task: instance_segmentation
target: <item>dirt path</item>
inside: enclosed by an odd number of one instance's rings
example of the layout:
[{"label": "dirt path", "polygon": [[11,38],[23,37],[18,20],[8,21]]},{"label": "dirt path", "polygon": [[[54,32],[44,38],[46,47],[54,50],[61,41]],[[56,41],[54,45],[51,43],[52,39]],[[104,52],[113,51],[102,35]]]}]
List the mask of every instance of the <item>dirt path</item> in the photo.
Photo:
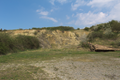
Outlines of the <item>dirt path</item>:
[{"label": "dirt path", "polygon": [[[37,75],[33,73],[32,72],[32,76],[33,76],[35,80],[42,80],[42,78],[38,76],[42,75],[45,79],[43,80],[120,80],[120,58],[114,58],[106,56],[99,55],[93,54],[85,54],[87,55],[83,55],[79,57],[65,57],[61,59],[55,59],[48,61],[36,61],[30,62],[26,64],[17,64],[16,67],[27,66],[33,66],[39,68],[41,68],[44,72],[44,74],[38,74],[37,72]],[[2,71],[3,68],[4,70],[11,67],[11,68],[16,65],[13,64],[9,64],[9,66],[4,65],[0,66]]]}]

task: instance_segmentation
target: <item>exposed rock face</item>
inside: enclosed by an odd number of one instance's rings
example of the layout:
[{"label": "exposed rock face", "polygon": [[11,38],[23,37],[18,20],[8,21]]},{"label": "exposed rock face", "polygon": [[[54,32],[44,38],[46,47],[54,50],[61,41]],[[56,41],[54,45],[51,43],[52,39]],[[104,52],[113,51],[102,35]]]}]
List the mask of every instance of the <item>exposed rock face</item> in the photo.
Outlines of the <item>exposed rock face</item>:
[{"label": "exposed rock face", "polygon": [[[72,31],[62,31],[58,30],[54,31],[48,31],[44,32],[46,31],[43,32],[41,29],[40,33],[39,32],[37,36],[41,43],[41,46],[44,48],[48,47],[49,48],[53,47],[56,48],[63,48],[63,47],[67,48],[77,46],[80,42],[80,37],[84,34],[88,35],[89,32],[86,32],[81,30],[70,32]],[[41,34],[42,31],[43,33]]]},{"label": "exposed rock face", "polygon": [[12,34],[17,35],[19,34],[24,35],[36,36],[38,38],[40,42],[40,46],[44,48],[54,48],[52,47],[57,48],[65,48],[63,47],[67,48],[77,46],[80,42],[80,37],[84,34],[88,35],[89,32],[87,32],[83,30],[68,31],[63,31],[57,30],[53,31],[45,30],[15,30],[17,31],[12,31]]}]

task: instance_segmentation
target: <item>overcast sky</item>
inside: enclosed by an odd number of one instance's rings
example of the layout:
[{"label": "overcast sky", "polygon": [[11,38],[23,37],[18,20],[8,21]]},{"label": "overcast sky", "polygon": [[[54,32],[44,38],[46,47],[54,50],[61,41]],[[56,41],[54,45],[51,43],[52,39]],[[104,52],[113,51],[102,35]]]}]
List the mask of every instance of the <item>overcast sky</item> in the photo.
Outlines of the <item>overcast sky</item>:
[{"label": "overcast sky", "polygon": [[95,25],[100,23],[104,23],[112,20],[116,20],[120,21],[120,0],[0,0],[0,28],[5,29],[17,29],[21,28],[24,29],[28,29],[34,27],[46,27],[63,26],[70,26],[76,28],[74,29],[78,28],[91,27],[89,26]]}]

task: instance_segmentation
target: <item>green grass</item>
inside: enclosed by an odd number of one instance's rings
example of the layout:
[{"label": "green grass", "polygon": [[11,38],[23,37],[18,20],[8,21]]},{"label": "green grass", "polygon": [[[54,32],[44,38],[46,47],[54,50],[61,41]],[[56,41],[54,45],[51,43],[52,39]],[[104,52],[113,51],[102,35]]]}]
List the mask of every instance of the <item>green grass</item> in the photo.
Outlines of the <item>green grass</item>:
[{"label": "green grass", "polygon": [[[38,63],[42,61],[48,60],[49,62],[49,60],[60,59],[64,57],[75,57],[86,56],[84,57],[89,58],[89,54],[98,55],[96,56],[100,55],[114,57],[120,58],[120,51],[112,52],[96,52],[82,51],[75,49],[38,49],[34,50],[30,50],[16,53],[10,53],[6,55],[1,55],[0,58],[0,67],[4,66],[8,68],[0,70],[0,80],[40,80],[38,79],[43,80],[48,80],[48,73],[47,75],[45,71],[44,73],[44,70],[45,66],[44,65],[40,67],[29,65],[32,63],[36,63],[36,62]],[[16,67],[19,64],[24,64],[24,65]],[[7,66],[11,66],[12,67],[7,67]],[[56,67],[55,70],[58,70]],[[59,80],[59,79],[60,78],[56,79]],[[13,64],[15,65],[10,65]]]},{"label": "green grass", "polygon": [[16,62],[20,62],[24,60],[24,61],[28,62],[32,60],[39,60],[37,59],[42,60],[49,60],[54,58],[52,57],[57,58],[61,58],[65,56],[79,56],[83,54],[102,54],[107,56],[107,55],[111,56],[116,55],[116,58],[118,56],[120,56],[120,55],[119,55],[120,51],[112,52],[93,52],[85,51],[81,51],[70,49],[40,49],[36,50],[30,50],[16,53],[8,54],[9,55],[4,55],[0,56],[0,63],[7,63]]},{"label": "green grass", "polygon": [[52,49],[45,49],[43,50],[39,49],[37,50],[32,50],[26,51],[15,53],[10,54],[6,55],[4,55],[0,56],[0,63],[3,63],[16,62],[23,60],[29,61],[30,60],[34,60],[38,59],[43,60],[48,60],[54,58],[52,57],[60,58],[66,56],[70,56],[82,54],[90,54],[95,52],[84,52],[71,50],[67,50],[55,49],[50,50]]}]

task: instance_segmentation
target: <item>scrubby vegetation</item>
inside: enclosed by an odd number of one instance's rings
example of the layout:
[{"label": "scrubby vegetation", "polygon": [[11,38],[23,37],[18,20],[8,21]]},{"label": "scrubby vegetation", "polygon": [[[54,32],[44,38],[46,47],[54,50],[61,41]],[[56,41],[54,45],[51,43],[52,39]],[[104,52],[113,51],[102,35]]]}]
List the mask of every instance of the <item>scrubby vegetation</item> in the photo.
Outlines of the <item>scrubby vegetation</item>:
[{"label": "scrubby vegetation", "polygon": [[96,38],[102,38],[103,36],[103,32],[99,32],[101,31],[97,32],[93,32],[89,33],[90,34],[86,37],[90,40],[88,41],[92,41]]},{"label": "scrubby vegetation", "polygon": [[0,55],[4,55],[11,52],[22,51],[28,49],[35,49],[39,48],[39,42],[37,38],[36,37],[28,36],[20,35],[14,38],[12,37],[10,37],[10,35],[6,33],[0,33]]},{"label": "scrubby vegetation", "polygon": [[[92,31],[87,35],[87,39],[86,43],[82,42],[81,45],[82,43],[82,47],[86,45],[88,41],[89,42],[98,43],[100,42],[97,42],[98,39],[98,41],[102,40],[107,41],[110,43],[108,44],[107,42],[107,45],[112,45],[114,47],[120,47],[120,43],[118,39],[119,38],[120,26],[120,22],[115,20],[111,20],[113,21],[109,21],[108,23],[103,23],[95,25],[90,27],[89,30]],[[85,30],[89,29],[87,27],[85,28],[83,29]],[[115,42],[112,42],[113,41]]]},{"label": "scrubby vegetation", "polygon": [[80,28],[77,28],[77,30],[80,30]]},{"label": "scrubby vegetation", "polygon": [[120,41],[115,41],[117,42],[112,42],[109,44],[116,48],[118,48],[120,45]]},{"label": "scrubby vegetation", "polygon": [[111,21],[107,22],[109,23],[104,23],[93,26],[92,26],[89,28],[93,31],[87,36],[89,39],[89,41],[92,41],[97,38],[104,39],[110,39],[114,40],[117,39],[120,29],[120,22],[113,20]]},{"label": "scrubby vegetation", "polygon": [[57,30],[66,31],[70,31],[75,29],[73,27],[65,26],[59,26],[57,27],[49,27],[37,28],[33,27],[32,29],[43,30],[41,29],[52,30]]},{"label": "scrubby vegetation", "polygon": [[85,31],[89,31],[90,28],[89,27],[85,27],[84,29]]},{"label": "scrubby vegetation", "polygon": [[36,31],[35,30],[34,35],[37,35],[39,33]]},{"label": "scrubby vegetation", "polygon": [[111,20],[113,21],[109,21],[108,23],[103,23],[92,26],[89,28],[93,31],[104,31],[108,29],[112,31],[113,32],[117,32],[117,34],[120,30],[120,22],[115,20]]}]

